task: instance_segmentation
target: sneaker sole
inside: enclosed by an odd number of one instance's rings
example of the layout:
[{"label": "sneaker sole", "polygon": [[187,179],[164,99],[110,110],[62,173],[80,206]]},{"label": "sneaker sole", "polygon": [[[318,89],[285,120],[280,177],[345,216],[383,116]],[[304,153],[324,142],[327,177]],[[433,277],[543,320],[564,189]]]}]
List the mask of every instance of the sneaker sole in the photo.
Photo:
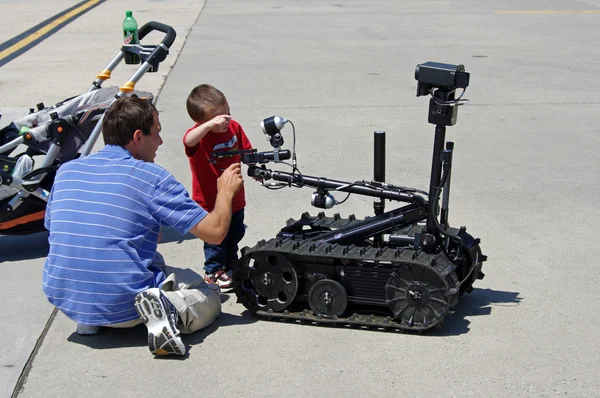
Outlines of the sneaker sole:
[{"label": "sneaker sole", "polygon": [[148,345],[152,354],[160,356],[177,355],[184,355],[185,351],[185,347],[181,339],[175,335],[167,317],[165,310],[159,298],[153,294],[148,292],[142,292],[135,297],[135,307],[143,322],[145,323],[148,330]]},{"label": "sneaker sole", "polygon": [[217,285],[218,286],[220,290],[229,290],[233,289],[233,285],[232,283],[220,285],[218,282]]}]

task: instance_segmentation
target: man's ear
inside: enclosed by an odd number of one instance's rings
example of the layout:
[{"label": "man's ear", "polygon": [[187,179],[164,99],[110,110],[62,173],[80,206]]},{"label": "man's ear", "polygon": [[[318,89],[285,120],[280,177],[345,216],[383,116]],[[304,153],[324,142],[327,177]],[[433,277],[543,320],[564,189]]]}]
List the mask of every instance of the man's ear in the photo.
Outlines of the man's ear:
[{"label": "man's ear", "polygon": [[135,131],[133,135],[133,140],[136,144],[137,143],[140,141],[143,134],[142,130],[138,130],[140,129],[136,130]]}]

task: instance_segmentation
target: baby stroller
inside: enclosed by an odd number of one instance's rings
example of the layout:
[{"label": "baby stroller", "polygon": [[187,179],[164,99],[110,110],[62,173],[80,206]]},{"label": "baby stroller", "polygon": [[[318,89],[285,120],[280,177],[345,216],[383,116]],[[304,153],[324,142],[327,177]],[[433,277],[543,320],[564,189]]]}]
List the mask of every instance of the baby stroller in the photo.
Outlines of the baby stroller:
[{"label": "baby stroller", "polygon": [[[176,37],[176,32],[172,27],[153,21],[141,26],[137,33],[140,40],[155,30],[166,34],[159,45],[128,44],[123,46],[117,55],[94,81],[86,93],[70,98],[47,108],[41,103],[26,116],[16,120],[0,130],[0,235],[22,235],[45,231],[44,220],[46,205],[57,171],[62,164],[79,157],[89,155],[101,132],[104,113],[115,100],[126,95],[135,95],[153,102],[154,97],[151,93],[134,90],[135,85],[146,72],[157,72],[160,62],[165,60],[170,48]],[[123,59],[128,59],[128,63],[136,63],[141,65],[127,83],[120,88],[114,87],[103,88],[102,83],[110,78],[112,72]],[[35,167],[36,158],[43,158],[39,167]],[[24,149],[21,153],[18,148]]]}]

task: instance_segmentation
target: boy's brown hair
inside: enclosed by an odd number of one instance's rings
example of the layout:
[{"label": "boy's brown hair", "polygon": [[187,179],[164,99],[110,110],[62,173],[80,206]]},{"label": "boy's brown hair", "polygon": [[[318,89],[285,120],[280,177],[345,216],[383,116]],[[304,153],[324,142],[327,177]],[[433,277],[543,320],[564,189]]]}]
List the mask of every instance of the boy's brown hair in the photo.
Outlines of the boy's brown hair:
[{"label": "boy's brown hair", "polygon": [[224,94],[219,90],[208,84],[202,84],[195,87],[188,96],[186,103],[187,113],[194,122],[199,123],[205,117],[206,113],[217,107],[225,104],[227,100]]}]

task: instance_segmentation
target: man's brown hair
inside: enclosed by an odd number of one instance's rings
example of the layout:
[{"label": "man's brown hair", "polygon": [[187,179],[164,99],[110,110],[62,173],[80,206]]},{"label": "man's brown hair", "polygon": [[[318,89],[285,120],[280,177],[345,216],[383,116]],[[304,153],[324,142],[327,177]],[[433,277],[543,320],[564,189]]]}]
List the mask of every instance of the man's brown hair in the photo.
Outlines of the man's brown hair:
[{"label": "man's brown hair", "polygon": [[220,106],[224,105],[227,101],[225,95],[219,90],[208,84],[202,84],[195,87],[188,96],[186,103],[187,112],[192,120],[198,123],[205,117],[206,113]]},{"label": "man's brown hair", "polygon": [[154,122],[154,115],[158,113],[155,107],[149,100],[145,100],[133,95],[133,96],[120,98],[110,105],[104,114],[103,125],[102,124],[104,143],[107,145],[118,145],[123,147],[129,143],[133,138],[134,132],[138,129],[142,131],[144,135],[149,135]]}]

